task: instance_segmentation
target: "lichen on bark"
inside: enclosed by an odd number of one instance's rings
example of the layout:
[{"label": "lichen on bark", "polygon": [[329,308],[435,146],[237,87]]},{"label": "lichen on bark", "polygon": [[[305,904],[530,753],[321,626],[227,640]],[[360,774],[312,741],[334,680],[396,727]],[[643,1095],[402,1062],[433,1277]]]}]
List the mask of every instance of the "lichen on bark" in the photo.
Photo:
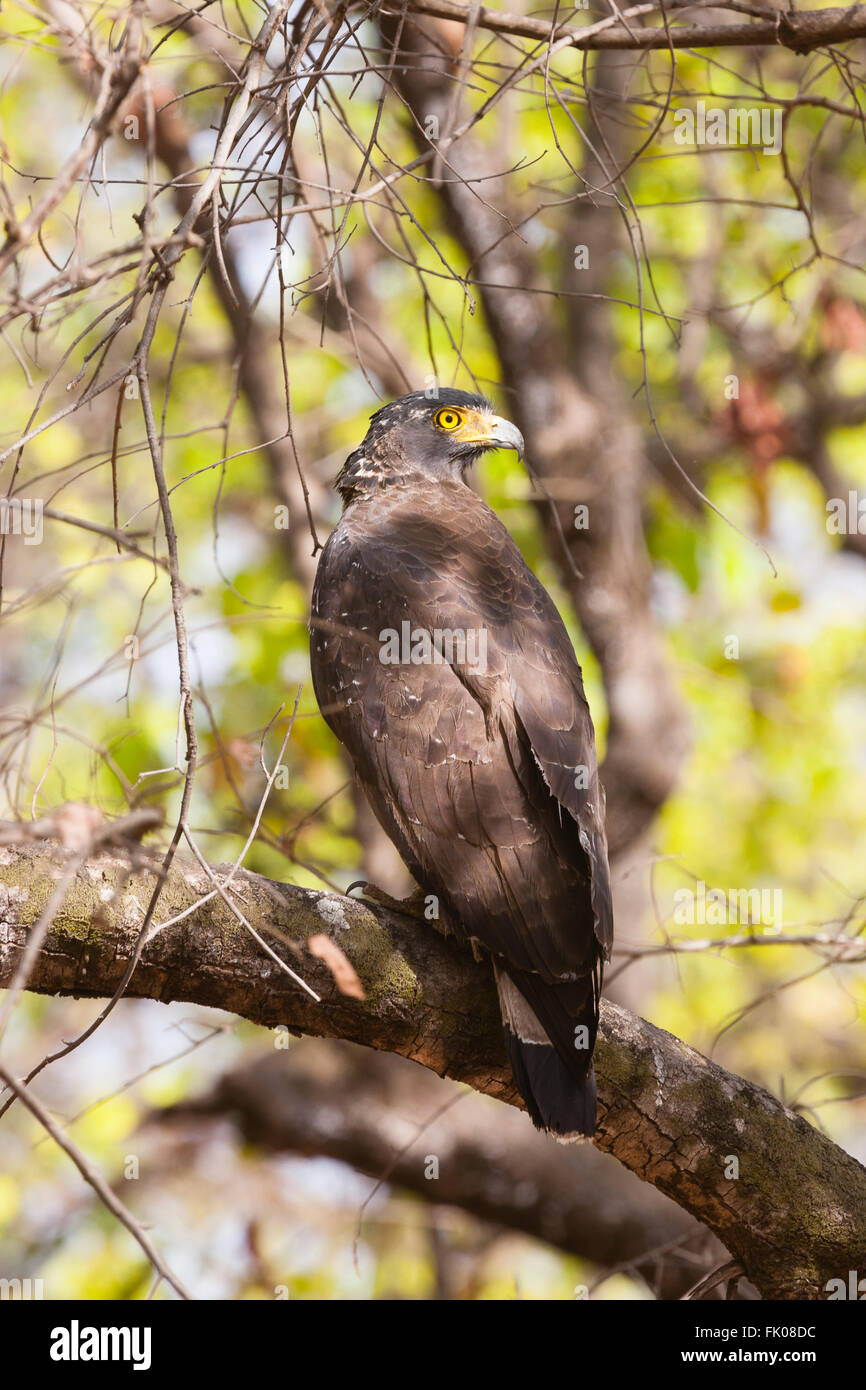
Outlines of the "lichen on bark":
[{"label": "lichen on bark", "polygon": [[[282,884],[239,870],[231,886],[239,906],[256,930],[321,996],[317,1003],[271,960],[219,896],[199,902],[214,886],[199,865],[176,860],[162,889],[156,921],[166,922],[198,903],[190,915],[156,933],[145,947],[126,994],[165,1001],[182,1000],[223,1009],[265,1027],[283,1025],[294,1033],[336,1037],[404,1055],[511,1104],[520,1104],[505,1059],[496,995],[488,967],[423,923],[373,902]],[[672,1035],[623,1009],[604,1002],[596,1058],[601,1114],[595,1143],[679,1203],[717,1235],[765,1298],[824,1298],[827,1281],[866,1268],[866,1168],[761,1088],[724,1070]],[[116,990],[136,945],[144,910],[156,880],[158,859],[140,848],[101,854],[81,866],[39,950],[27,987],[37,993],[105,998]],[[0,849],[0,985],[9,984],[28,938],[47,904],[68,851],[48,842]],[[324,931],[338,943],[359,975],[367,997],[361,1001],[341,995],[326,965],[304,949],[307,938]],[[739,1177],[726,1177],[726,1159],[737,1157]],[[230,870],[218,866],[213,871],[222,882]]]}]

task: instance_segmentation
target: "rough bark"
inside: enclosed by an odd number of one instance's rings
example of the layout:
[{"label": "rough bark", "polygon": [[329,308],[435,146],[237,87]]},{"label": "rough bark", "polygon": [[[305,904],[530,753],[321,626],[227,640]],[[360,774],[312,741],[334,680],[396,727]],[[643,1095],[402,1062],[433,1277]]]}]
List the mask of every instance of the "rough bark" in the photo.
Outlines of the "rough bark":
[{"label": "rough bark", "polygon": [[[162,931],[147,944],[127,993],[164,1001],[177,999],[227,1010],[264,1026],[284,1025],[292,1032],[341,1038],[403,1055],[511,1104],[519,1104],[504,1055],[496,998],[489,969],[421,922],[369,902],[285,885],[242,871],[231,887],[251,923],[280,947],[322,997],[316,1003],[273,964],[218,895]],[[717,1235],[765,1298],[820,1299],[827,1281],[866,1266],[866,1169],[764,1090],[722,1069],[683,1042],[624,1009],[604,1005],[597,1051],[600,1109],[597,1144],[700,1220]],[[38,993],[99,997],[112,994],[132,952],[157,860],[136,849],[135,874],[113,895],[129,864],[122,853],[102,853],[81,866],[43,944],[27,985]],[[63,868],[64,851],[48,842],[0,849],[0,983],[7,982]],[[363,1002],[340,995],[324,964],[304,951],[307,938],[324,931],[337,942],[357,971],[367,995]],[[176,864],[167,878],[161,900],[162,921],[192,906],[213,887],[198,865]],[[736,1157],[739,1177],[727,1178]]]}]

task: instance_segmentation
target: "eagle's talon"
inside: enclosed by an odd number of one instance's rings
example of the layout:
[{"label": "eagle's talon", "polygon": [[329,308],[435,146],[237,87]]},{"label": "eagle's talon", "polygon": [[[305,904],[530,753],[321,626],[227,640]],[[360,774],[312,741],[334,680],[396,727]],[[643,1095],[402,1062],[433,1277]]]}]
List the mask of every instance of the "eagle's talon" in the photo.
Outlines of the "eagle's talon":
[{"label": "eagle's talon", "polygon": [[366,898],[400,915],[407,915],[426,921],[425,910],[427,895],[423,889],[418,887],[406,899],[397,899],[376,885],[364,880],[356,880],[346,890],[346,895],[350,896],[354,888],[361,888],[361,898]]}]

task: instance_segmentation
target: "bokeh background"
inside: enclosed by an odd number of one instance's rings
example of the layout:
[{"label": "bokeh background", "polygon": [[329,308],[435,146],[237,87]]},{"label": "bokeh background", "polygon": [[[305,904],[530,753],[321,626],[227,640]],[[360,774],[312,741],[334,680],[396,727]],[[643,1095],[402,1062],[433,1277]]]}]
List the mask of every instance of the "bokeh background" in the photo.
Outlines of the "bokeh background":
[{"label": "bokeh background", "polygon": [[[554,596],[580,656],[606,768],[618,933],[608,993],[789,1103],[866,1161],[863,950],[866,816],[866,516],[839,533],[832,499],[866,498],[866,307],[861,44],[797,55],[781,47],[582,52],[436,17],[290,6],[271,45],[220,183],[175,261],[173,235],[210,167],[266,12],[260,4],[120,6],[49,2],[5,5],[0,21],[0,147],[5,225],[22,224],[79,150],[117,53],[147,53],[94,152],[5,271],[0,317],[0,478],[6,498],[43,501],[42,543],[4,536],[0,650],[2,819],[35,820],[70,802],[94,804],[107,818],[150,803],[165,809],[167,842],[178,815],[178,661],[167,577],[147,557],[166,548],[134,363],[161,266],[172,272],[147,359],[178,545],[201,756],[188,819],[211,863],[234,860],[264,792],[259,741],[275,755],[299,687],[286,784],[273,789],[245,865],[278,880],[343,888],[361,876],[402,892],[403,872],[350,783],[346,764],[317,710],[309,678],[307,616],[315,548],[340,514],[332,479],[382,399],[441,383],[485,391],[527,434],[529,472],[510,455],[488,455],[473,480]],[[388,1182],[387,1148],[397,1154],[457,1091],[404,1063],[365,1078],[365,1054],[308,1039],[299,1044],[211,1010],[126,1000],[83,1046],[39,1077],[37,1094],[102,1169],[197,1296],[219,1298],[574,1298],[650,1298],[695,1281],[714,1253],[637,1183],[619,1198],[638,1230],[628,1247],[561,1248],[553,1234]],[[153,1279],[140,1251],[19,1105],[0,1122],[0,1276],[42,1278],[46,1297],[143,1298]],[[296,1103],[311,1112],[331,1094],[364,1097],[378,1147],[354,1166],[295,1134],[270,1145],[219,1087],[240,1069],[273,1066],[275,1056],[310,1088]],[[780,112],[782,151],[678,144],[672,111],[698,104]],[[87,1026],[97,1003],[25,995],[2,1044],[19,1073]],[[781,891],[782,922],[688,921],[676,908],[699,883],[726,892]],[[591,25],[609,14],[601,3],[587,10],[531,9],[538,20]],[[694,7],[691,23],[743,22],[729,10]],[[471,1095],[453,1104],[482,1107],[495,1137],[498,1103]],[[525,1157],[530,1186],[548,1161],[538,1147]],[[595,1202],[619,1188],[606,1159]],[[114,545],[113,527],[135,537],[143,556]]]}]

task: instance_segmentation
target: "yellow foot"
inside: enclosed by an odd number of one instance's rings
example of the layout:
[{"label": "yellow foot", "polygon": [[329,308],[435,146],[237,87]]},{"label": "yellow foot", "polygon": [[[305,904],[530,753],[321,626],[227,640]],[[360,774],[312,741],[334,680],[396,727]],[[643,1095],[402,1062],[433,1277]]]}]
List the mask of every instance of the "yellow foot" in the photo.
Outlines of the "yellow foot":
[{"label": "yellow foot", "polygon": [[361,888],[361,896],[402,915],[408,915],[428,922],[426,911],[431,896],[418,886],[407,899],[396,899],[376,885],[363,880],[359,880],[352,883],[346,890],[346,894],[351,895],[354,888]]}]

